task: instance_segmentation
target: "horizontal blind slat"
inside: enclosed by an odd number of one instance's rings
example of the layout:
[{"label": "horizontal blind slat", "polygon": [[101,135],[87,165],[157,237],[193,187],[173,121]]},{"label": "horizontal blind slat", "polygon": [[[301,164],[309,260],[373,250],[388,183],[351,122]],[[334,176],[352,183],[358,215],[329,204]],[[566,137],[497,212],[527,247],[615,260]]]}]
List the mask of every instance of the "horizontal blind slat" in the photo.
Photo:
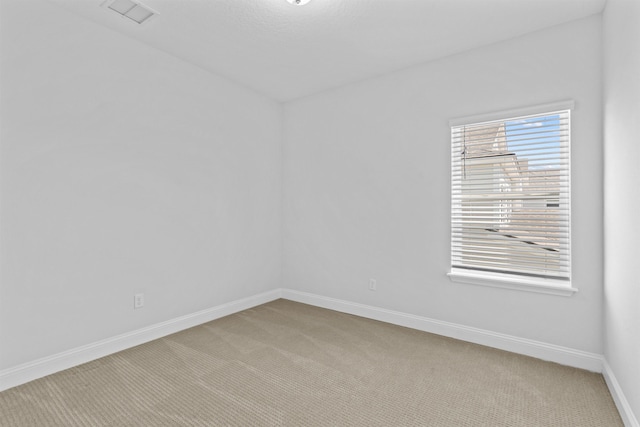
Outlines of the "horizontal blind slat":
[{"label": "horizontal blind slat", "polygon": [[547,279],[562,280],[568,281],[569,279],[566,273],[550,272],[541,272],[535,269],[532,270],[512,268],[499,268],[495,266],[482,266],[480,265],[472,267],[467,266],[455,263],[452,263],[452,268],[491,272],[520,275],[520,276],[533,277],[539,277]]},{"label": "horizontal blind slat", "polygon": [[567,278],[570,273],[569,237],[570,233],[569,207],[570,203],[569,163],[570,159],[570,111],[566,110],[452,127],[451,164],[451,178],[452,218],[451,222],[452,264],[466,268],[546,277]]}]

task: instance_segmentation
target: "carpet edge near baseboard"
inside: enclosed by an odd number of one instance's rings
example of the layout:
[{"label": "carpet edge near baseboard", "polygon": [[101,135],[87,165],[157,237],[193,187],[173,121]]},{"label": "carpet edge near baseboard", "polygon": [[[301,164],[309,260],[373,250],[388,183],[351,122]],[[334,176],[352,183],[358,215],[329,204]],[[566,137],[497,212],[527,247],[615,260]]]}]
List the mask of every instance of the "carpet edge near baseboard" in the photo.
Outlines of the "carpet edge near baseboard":
[{"label": "carpet edge near baseboard", "polygon": [[611,367],[605,358],[603,358],[603,376],[617,408],[626,427],[640,427],[640,424],[633,412],[631,406],[624,393]]},{"label": "carpet edge near baseboard", "polygon": [[59,353],[34,360],[0,371],[0,392],[48,375],[80,365],[141,344],[226,316],[270,302],[281,298],[281,288],[225,303],[206,309],[155,324],[126,333],[81,346]]},{"label": "carpet edge near baseboard", "polygon": [[511,352],[603,374],[608,387],[627,427],[640,427],[611,369],[603,355],[504,334],[439,320],[300,291],[282,288],[233,301],[136,330],[75,348],[0,371],[0,392],[42,377],[178,332],[201,324],[282,298],[315,306],[423,331]]},{"label": "carpet edge near baseboard", "polygon": [[282,289],[282,298],[359,316],[440,335],[503,350],[594,372],[601,373],[603,368],[603,356],[598,354],[542,342],[467,326],[425,317],[347,301],[294,290]]}]

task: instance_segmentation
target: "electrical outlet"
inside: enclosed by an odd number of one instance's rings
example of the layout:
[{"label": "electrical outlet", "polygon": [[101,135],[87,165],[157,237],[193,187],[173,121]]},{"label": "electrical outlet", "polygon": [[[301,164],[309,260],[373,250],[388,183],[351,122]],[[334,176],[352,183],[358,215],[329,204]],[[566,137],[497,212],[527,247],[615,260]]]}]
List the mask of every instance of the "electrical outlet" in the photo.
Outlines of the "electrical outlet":
[{"label": "electrical outlet", "polygon": [[140,293],[141,294],[135,294],[134,297],[134,309],[142,308],[144,305],[144,294]]},{"label": "electrical outlet", "polygon": [[370,279],[369,282],[369,290],[374,291],[377,289],[377,284],[375,279]]}]

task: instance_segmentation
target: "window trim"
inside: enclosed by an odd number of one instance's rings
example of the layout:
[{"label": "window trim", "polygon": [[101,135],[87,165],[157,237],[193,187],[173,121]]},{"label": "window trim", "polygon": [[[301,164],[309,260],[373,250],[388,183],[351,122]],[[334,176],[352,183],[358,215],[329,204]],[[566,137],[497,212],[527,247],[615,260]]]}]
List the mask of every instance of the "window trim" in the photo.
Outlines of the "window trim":
[{"label": "window trim", "polygon": [[575,102],[572,100],[566,100],[566,101],[544,104],[528,107],[506,110],[471,116],[456,118],[449,120],[449,127],[459,126],[482,122],[498,120],[508,117],[513,117],[540,114],[552,111],[563,110],[575,110]]},{"label": "window trim", "polygon": [[447,275],[452,282],[477,285],[531,292],[563,296],[571,296],[579,291],[577,288],[571,287],[570,282],[566,281],[521,276],[505,273],[496,273],[473,270],[468,270],[455,268],[451,268]]},{"label": "window trim", "polygon": [[[548,278],[527,277],[515,274],[482,271],[478,270],[455,268],[450,265],[447,275],[452,282],[477,285],[530,292],[570,297],[579,291],[572,286],[572,280],[556,280]],[[465,125],[500,120],[505,118],[541,114],[549,112],[564,110],[575,110],[575,103],[572,99],[564,101],[502,111],[451,119],[449,123],[450,128]],[[569,254],[569,264],[572,264],[572,250]],[[569,217],[571,222],[571,209],[569,205]],[[452,188],[451,176],[448,188]],[[571,242],[571,233],[569,229],[569,242]],[[571,188],[571,178],[568,184]],[[450,254],[452,241],[450,239]],[[569,174],[571,169],[569,162]]]}]

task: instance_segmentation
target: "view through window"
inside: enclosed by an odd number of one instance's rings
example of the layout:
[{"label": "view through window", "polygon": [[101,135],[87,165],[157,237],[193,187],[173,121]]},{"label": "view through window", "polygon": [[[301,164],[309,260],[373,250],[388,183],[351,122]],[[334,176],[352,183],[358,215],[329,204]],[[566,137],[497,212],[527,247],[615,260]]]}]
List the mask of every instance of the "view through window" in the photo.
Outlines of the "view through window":
[{"label": "view through window", "polygon": [[564,110],[540,114],[516,117],[452,127],[452,268],[566,280],[570,278],[570,182],[569,159],[570,137],[570,110]]}]

